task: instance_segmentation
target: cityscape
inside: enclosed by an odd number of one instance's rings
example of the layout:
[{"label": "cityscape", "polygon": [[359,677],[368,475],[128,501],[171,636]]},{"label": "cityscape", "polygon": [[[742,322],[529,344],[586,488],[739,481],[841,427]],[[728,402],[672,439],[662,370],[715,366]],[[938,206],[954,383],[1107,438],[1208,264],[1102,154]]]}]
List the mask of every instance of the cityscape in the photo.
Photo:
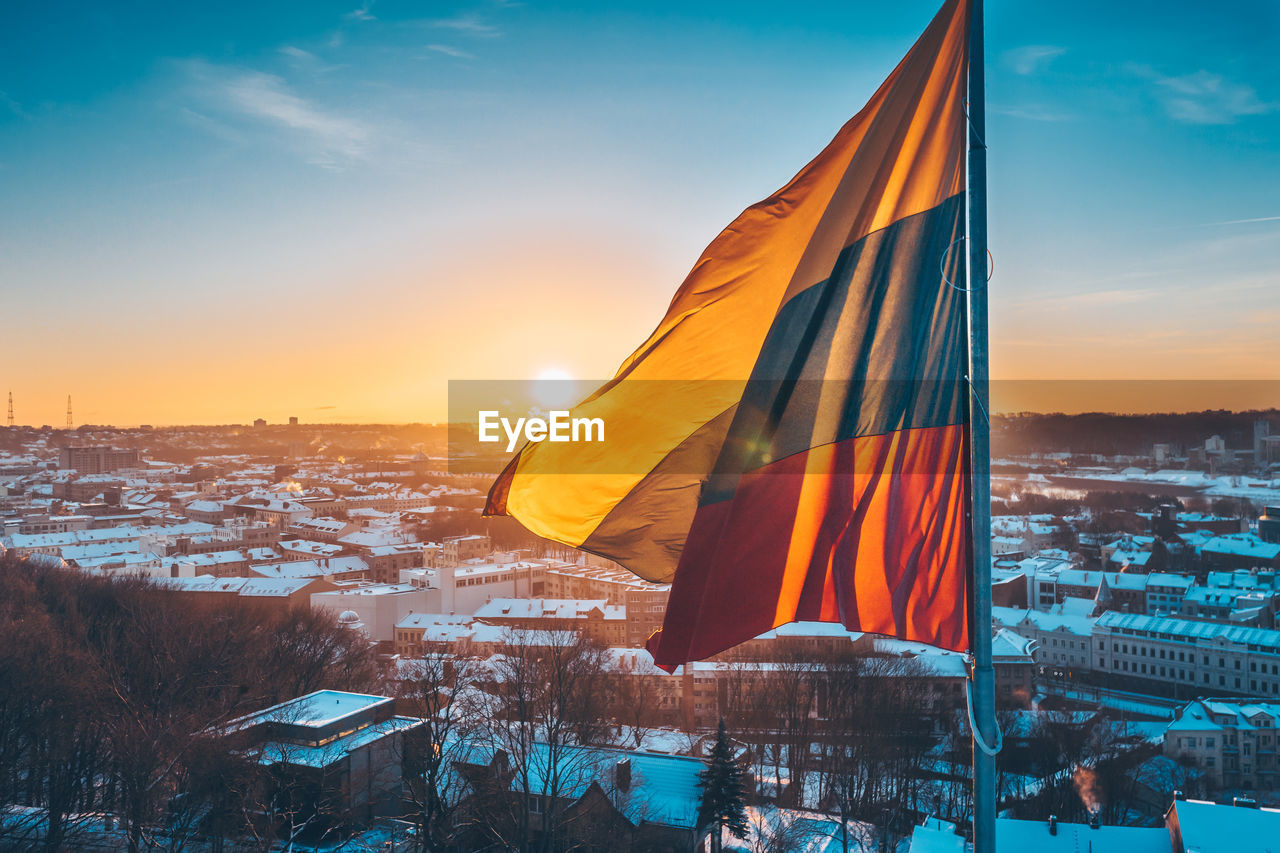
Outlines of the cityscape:
[{"label": "cityscape", "polygon": [[[86,674],[67,671],[11,672],[1,722],[12,768],[5,797],[40,804],[6,811],[6,838],[58,828],[66,843],[193,845],[216,830],[246,849],[287,838],[317,844],[419,844],[427,850],[476,849],[554,836],[571,849],[687,850],[697,832],[697,777],[720,720],[745,774],[750,850],[873,850],[887,844],[947,844],[970,815],[964,655],[822,623],[790,623],[715,658],[664,673],[642,647],[661,622],[671,586],[646,582],[609,561],[535,537],[509,519],[481,516],[488,475],[448,457],[444,426],[337,426],[285,423],[183,428],[8,427],[0,457],[8,644],[31,623],[22,606],[44,608],[51,644],[83,643],[86,656],[110,653],[104,625],[134,637],[177,623],[194,638],[216,623],[318,633],[328,653],[311,676],[255,684],[232,697],[213,684],[196,684],[177,737],[145,745],[146,795],[130,804],[124,767],[147,729],[132,720],[136,673],[107,669],[107,697],[60,711],[55,725],[109,747],[101,754],[75,756],[115,782],[54,799],[53,756],[21,748],[22,701]],[[1280,413],[1161,416],[1002,416],[993,430],[993,650],[1003,748],[998,762],[1003,834],[1039,820],[1102,844],[1112,826],[1167,842],[1166,813],[1178,815],[1185,839],[1222,819],[1195,810],[1280,807],[1280,584]],[[271,770],[272,796],[220,766],[227,788],[188,787],[208,757],[193,741]],[[73,626],[57,599],[106,596],[138,599],[97,617],[104,626]],[[1066,428],[1071,447],[1021,452]],[[423,734],[442,751],[427,758],[413,748]],[[513,812],[509,798],[541,804]]]}]

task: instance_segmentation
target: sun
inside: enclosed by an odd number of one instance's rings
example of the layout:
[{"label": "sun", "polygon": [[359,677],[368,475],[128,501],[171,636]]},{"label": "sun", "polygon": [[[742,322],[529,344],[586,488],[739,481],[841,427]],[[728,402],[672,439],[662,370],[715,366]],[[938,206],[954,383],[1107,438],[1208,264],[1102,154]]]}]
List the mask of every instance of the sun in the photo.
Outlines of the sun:
[{"label": "sun", "polygon": [[531,396],[538,405],[550,409],[564,409],[579,401],[580,396],[577,380],[567,371],[558,367],[546,367],[541,370],[531,384]]}]

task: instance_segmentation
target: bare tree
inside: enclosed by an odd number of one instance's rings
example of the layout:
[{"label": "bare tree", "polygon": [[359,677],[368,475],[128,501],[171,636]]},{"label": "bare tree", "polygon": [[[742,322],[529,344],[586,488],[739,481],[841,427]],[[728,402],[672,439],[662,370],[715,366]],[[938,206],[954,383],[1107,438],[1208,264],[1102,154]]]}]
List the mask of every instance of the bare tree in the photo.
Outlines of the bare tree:
[{"label": "bare tree", "polygon": [[[572,631],[508,631],[504,655],[493,662],[493,691],[502,712],[491,721],[488,734],[493,749],[499,750],[509,763],[509,783],[493,782],[495,789],[487,792],[488,831],[496,840],[524,851],[551,851],[557,849],[557,835],[561,828],[561,806],[568,793],[580,787],[589,773],[589,752],[578,747],[602,742],[609,729],[604,713],[606,703],[602,695],[604,650],[595,640]],[[516,796],[512,797],[496,789],[505,783]]]},{"label": "bare tree", "polygon": [[468,759],[481,722],[481,705],[477,684],[480,665],[474,660],[456,657],[441,650],[430,650],[422,657],[407,663],[398,694],[409,706],[413,715],[422,719],[423,724],[405,736],[402,760],[406,785],[405,794],[407,809],[404,817],[415,826],[415,849],[429,853],[452,849],[453,813],[461,794],[461,778],[454,769],[454,762]]}]

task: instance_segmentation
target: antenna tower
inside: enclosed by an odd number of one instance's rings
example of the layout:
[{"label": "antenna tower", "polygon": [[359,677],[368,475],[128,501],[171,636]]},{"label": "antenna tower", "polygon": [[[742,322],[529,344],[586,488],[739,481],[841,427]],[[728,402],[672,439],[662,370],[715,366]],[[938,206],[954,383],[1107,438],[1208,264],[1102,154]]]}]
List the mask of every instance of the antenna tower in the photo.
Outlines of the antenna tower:
[{"label": "antenna tower", "polygon": [[66,424],[66,428],[70,429],[73,425],[72,402],[70,394],[68,396],[67,401]]},{"label": "antenna tower", "polygon": [[13,395],[11,389],[8,393],[8,399],[7,422],[8,427],[14,427],[14,420]]}]

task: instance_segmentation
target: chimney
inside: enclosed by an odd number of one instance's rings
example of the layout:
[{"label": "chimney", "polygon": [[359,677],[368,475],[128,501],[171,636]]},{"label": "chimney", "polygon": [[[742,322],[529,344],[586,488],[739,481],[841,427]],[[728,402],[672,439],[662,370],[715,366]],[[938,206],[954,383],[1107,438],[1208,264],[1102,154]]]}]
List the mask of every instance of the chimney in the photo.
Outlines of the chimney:
[{"label": "chimney", "polygon": [[1048,819],[1048,831],[1051,836],[1057,836],[1057,823],[1058,823],[1056,815],[1051,814]]},{"label": "chimney", "polygon": [[623,792],[629,791],[631,786],[631,762],[630,757],[617,762],[615,766],[615,782],[618,791]]},{"label": "chimney", "polygon": [[1089,821],[1089,827],[1092,829],[1100,829],[1100,817],[1098,812],[1096,809],[1090,812]]}]

